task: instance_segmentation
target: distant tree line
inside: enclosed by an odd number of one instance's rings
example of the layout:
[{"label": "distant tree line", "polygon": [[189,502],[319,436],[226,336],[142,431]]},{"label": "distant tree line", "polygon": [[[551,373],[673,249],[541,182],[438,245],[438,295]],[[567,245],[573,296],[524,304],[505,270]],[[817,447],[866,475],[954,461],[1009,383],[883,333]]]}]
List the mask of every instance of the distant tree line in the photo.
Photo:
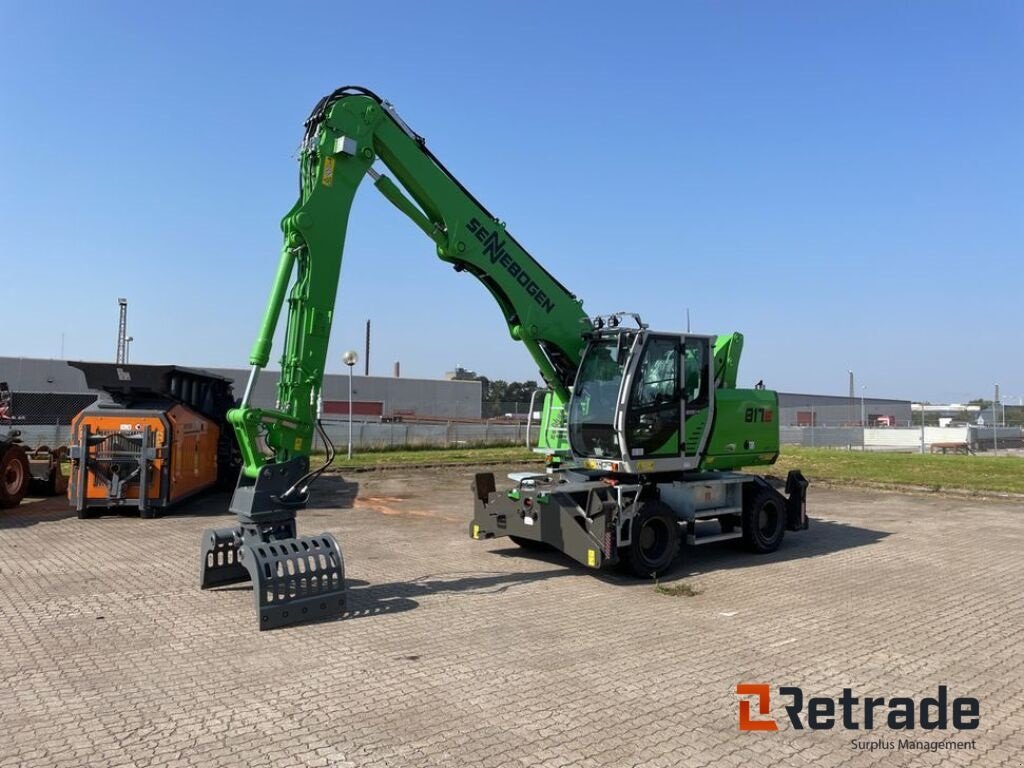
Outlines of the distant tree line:
[{"label": "distant tree line", "polygon": [[474,380],[481,382],[482,414],[485,418],[499,417],[509,414],[518,414],[524,417],[528,414],[530,400],[534,391],[538,389],[538,383],[534,380],[518,382],[514,381],[510,382],[500,379],[492,380],[485,376],[476,376]]}]

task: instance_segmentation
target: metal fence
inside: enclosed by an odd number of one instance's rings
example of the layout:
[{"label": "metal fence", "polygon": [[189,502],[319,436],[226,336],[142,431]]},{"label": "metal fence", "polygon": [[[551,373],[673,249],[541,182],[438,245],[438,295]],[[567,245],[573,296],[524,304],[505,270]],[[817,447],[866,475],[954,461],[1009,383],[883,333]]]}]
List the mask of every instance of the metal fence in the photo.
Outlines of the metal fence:
[{"label": "metal fence", "polygon": [[[477,423],[449,422],[441,423],[428,423],[408,422],[386,423],[354,421],[352,425],[352,442],[355,450],[410,447],[424,447],[453,448],[474,446],[527,445],[527,427],[525,423],[515,423],[488,421]],[[336,449],[348,445],[348,421],[324,421],[323,426]],[[530,427],[530,444],[536,444],[540,429],[534,425]],[[322,440],[317,436],[316,448],[323,449]]]},{"label": "metal fence", "polygon": [[[353,421],[353,448],[359,450],[426,447],[451,448],[479,446],[527,445],[527,423],[493,420],[470,423],[452,421],[434,423]],[[862,428],[845,426],[780,426],[781,444],[809,447],[883,451],[920,451],[922,440],[921,427]],[[973,425],[953,428],[925,427],[924,450],[929,452],[934,445],[966,443],[972,451],[1024,449],[1024,430],[1019,427],[982,427]],[[41,446],[57,447],[70,443],[70,427],[66,425],[34,425],[18,424],[22,440],[33,448]],[[348,421],[323,421],[326,432],[336,447],[348,446]],[[530,445],[536,445],[539,430],[535,421],[530,428]],[[322,441],[317,435],[316,449],[324,450]]]},{"label": "metal fence", "polygon": [[[485,419],[505,418],[526,421],[530,411],[530,401],[499,401],[497,402],[483,402],[481,408],[481,416]],[[533,407],[539,411],[543,400],[539,397]]]},{"label": "metal fence", "polygon": [[[452,422],[442,423],[428,423],[406,422],[389,423],[353,421],[353,445],[355,449],[409,448],[426,447],[452,448],[478,446],[526,445],[527,424],[502,421],[471,423]],[[34,448],[42,446],[55,447],[70,444],[70,425],[23,425],[17,426],[24,444]],[[348,421],[323,421],[325,430],[336,447],[348,446]],[[530,429],[531,445],[536,445],[539,430],[535,423]],[[323,441],[316,435],[316,449],[324,450]]]},{"label": "metal fence", "polygon": [[955,450],[965,447],[973,452],[982,451],[1024,448],[1024,431],[1018,427],[984,427],[972,425],[956,427],[938,427],[926,426],[922,432],[921,426],[909,427],[852,427],[807,425],[798,427],[788,426],[780,427],[780,440],[783,445],[796,445],[806,447],[837,448],[876,451],[930,451],[934,449]]},{"label": "metal fence", "polygon": [[21,440],[28,446],[32,448],[47,447],[53,448],[68,445],[70,441],[71,427],[67,425],[36,425],[17,424],[12,427],[19,432]]},{"label": "metal fence", "polygon": [[810,426],[805,427],[783,426],[780,429],[780,442],[784,445],[794,445],[806,447],[849,448],[864,448],[864,430],[858,427],[832,427]]}]

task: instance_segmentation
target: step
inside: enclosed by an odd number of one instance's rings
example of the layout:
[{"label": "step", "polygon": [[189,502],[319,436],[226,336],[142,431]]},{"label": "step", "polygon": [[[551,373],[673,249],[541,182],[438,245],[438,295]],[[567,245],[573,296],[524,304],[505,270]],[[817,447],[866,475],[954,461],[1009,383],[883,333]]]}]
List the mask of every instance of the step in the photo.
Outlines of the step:
[{"label": "step", "polygon": [[727,533],[722,533],[711,535],[696,536],[691,534],[687,536],[687,544],[691,546],[709,544],[717,542],[742,538],[742,532],[738,530]]},{"label": "step", "polygon": [[695,512],[694,515],[695,519],[699,519],[716,518],[723,515],[734,514],[742,514],[742,506],[731,506],[729,507],[724,507],[703,509]]}]

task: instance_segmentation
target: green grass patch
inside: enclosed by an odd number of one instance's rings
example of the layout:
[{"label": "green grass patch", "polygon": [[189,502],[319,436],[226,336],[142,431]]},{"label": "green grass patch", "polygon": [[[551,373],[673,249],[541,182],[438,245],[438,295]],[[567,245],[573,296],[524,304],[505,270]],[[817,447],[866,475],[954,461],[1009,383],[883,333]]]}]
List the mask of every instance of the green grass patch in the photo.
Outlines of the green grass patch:
[{"label": "green grass patch", "polygon": [[673,597],[693,597],[701,594],[703,590],[685,581],[676,583],[671,585],[655,584],[654,591],[658,594]]},{"label": "green grass patch", "polygon": [[[774,467],[751,470],[783,475],[791,469],[800,469],[809,480],[919,487],[935,490],[952,489],[976,492],[1024,493],[1024,458],[1010,457],[884,453],[784,446],[781,457]],[[399,448],[357,452],[351,460],[346,459],[343,445],[333,466],[337,471],[413,466],[472,466],[480,464],[540,464],[542,456],[520,446],[441,448]],[[322,464],[324,456],[313,456],[314,467]]]},{"label": "green grass patch", "polygon": [[[542,462],[544,457],[525,448],[516,446],[486,447],[470,447],[453,449],[431,448],[412,449],[408,448],[356,452],[351,460],[347,459],[345,446],[340,446],[333,467],[341,471],[348,469],[365,469],[410,466],[470,466],[483,463],[509,463]],[[322,465],[325,458],[322,454],[313,458],[313,466]]]},{"label": "green grass patch", "polygon": [[915,486],[934,490],[951,489],[979,492],[1000,492],[1024,494],[1024,459],[1017,457],[1002,457],[890,453],[821,449],[785,446],[774,469],[784,474],[791,469],[800,469],[810,481],[816,480],[901,486]]}]

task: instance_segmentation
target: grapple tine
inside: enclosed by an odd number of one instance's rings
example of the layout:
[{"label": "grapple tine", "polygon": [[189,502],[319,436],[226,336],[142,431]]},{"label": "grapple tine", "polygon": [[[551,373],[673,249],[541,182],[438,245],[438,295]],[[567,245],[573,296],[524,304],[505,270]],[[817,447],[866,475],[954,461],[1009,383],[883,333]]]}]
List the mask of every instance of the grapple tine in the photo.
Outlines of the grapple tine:
[{"label": "grapple tine", "polygon": [[338,616],[346,611],[346,600],[344,562],[339,545],[332,535],[324,534],[277,540],[242,546],[241,558],[253,580],[255,606],[258,614],[260,631],[293,624]]},{"label": "grapple tine", "polygon": [[241,545],[241,528],[223,528],[221,529],[209,529],[204,532],[202,541],[200,582],[203,589],[250,580],[249,573],[239,560],[239,552]]}]

